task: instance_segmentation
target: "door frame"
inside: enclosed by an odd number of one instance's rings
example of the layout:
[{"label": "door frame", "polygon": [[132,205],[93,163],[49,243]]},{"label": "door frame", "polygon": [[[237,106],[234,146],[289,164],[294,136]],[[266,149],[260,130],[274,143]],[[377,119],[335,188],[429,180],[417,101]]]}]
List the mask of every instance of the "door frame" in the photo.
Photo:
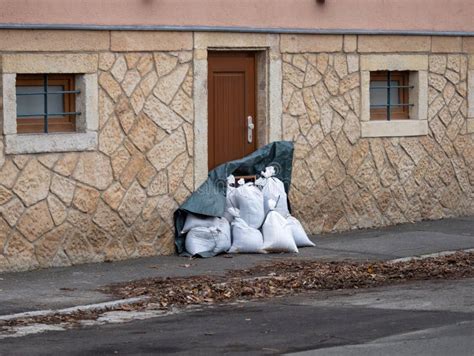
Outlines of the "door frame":
[{"label": "door frame", "polygon": [[194,108],[194,186],[196,190],[204,181],[208,174],[208,51],[249,51],[256,52],[257,66],[257,97],[258,137],[257,142],[260,147],[270,142],[282,139],[282,63],[278,35],[239,33],[222,33],[205,32],[194,34],[194,54],[193,58],[194,74],[193,92]]}]

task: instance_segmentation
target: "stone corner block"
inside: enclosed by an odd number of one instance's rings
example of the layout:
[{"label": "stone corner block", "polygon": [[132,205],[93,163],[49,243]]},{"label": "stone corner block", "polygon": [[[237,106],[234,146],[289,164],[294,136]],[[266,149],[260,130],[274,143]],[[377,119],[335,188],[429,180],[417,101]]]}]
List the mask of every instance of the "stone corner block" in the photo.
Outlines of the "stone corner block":
[{"label": "stone corner block", "polygon": [[281,35],[280,46],[281,52],[286,53],[319,52],[337,52],[342,51],[343,45],[343,35],[327,35],[287,34]]},{"label": "stone corner block", "polygon": [[463,41],[462,48],[463,52],[471,54],[474,54],[474,36],[472,37],[463,37]]},{"label": "stone corner block", "polygon": [[468,67],[470,70],[474,70],[474,54],[472,55],[470,55],[469,58],[468,63]]},{"label": "stone corner block", "polygon": [[467,133],[474,133],[474,118],[470,118],[468,119],[467,120]]},{"label": "stone corner block", "polygon": [[472,69],[468,71],[468,117],[474,119],[474,69]]},{"label": "stone corner block", "polygon": [[348,53],[357,51],[357,35],[344,35],[344,52]]},{"label": "stone corner block", "polygon": [[372,52],[429,52],[431,49],[431,36],[411,36],[389,35],[359,35],[358,40],[358,51],[363,53]]},{"label": "stone corner block", "polygon": [[192,50],[193,44],[193,37],[191,32],[163,31],[111,31],[111,50],[114,51],[124,52],[131,51],[169,51]]},{"label": "stone corner block", "polygon": [[432,36],[432,45],[431,52],[436,53],[457,53],[462,52],[462,37],[446,36]]},{"label": "stone corner block", "polygon": [[428,55],[420,54],[369,54],[360,56],[360,66],[362,71],[392,70],[410,70],[414,71],[419,70],[428,70]]},{"label": "stone corner block", "polygon": [[231,47],[254,48],[266,47],[273,48],[278,48],[278,44],[279,36],[275,34],[251,33],[237,33],[215,32],[196,32],[194,36],[194,49],[206,49],[212,47]]},{"label": "stone corner block", "polygon": [[7,54],[3,55],[3,62],[2,69],[3,73],[88,73],[96,73],[98,66],[98,54],[86,54],[82,53],[72,54],[46,54],[30,53],[28,54]]},{"label": "stone corner block", "polygon": [[82,31],[72,30],[0,30],[0,51],[22,51],[26,52],[49,51],[88,51],[109,50],[109,31],[90,31],[86,30]]}]

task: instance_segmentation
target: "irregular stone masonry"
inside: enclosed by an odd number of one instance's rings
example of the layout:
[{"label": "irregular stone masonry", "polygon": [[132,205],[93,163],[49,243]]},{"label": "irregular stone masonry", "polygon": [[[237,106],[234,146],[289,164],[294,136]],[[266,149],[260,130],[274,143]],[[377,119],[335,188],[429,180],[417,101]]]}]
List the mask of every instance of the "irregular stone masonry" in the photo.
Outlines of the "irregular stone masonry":
[{"label": "irregular stone masonry", "polygon": [[360,81],[357,54],[300,53],[283,55],[283,139],[296,141],[294,166],[290,199],[296,215],[311,233],[329,232],[386,225],[474,213],[474,138],[466,129],[467,106],[466,81],[467,55],[430,55],[429,60],[429,102],[428,115],[430,132],[427,136],[399,138],[361,138],[359,121],[360,111]]},{"label": "irregular stone masonry", "polygon": [[96,152],[3,156],[3,140],[0,138],[0,271],[16,271],[41,267],[62,266],[80,263],[122,259],[143,256],[174,253],[174,237],[172,223],[172,215],[177,206],[184,201],[193,189],[193,113],[192,90],[193,80],[191,51],[139,53],[134,52],[123,54],[106,52],[99,55],[99,114],[100,124],[98,148]]},{"label": "irregular stone masonry", "polygon": [[[143,49],[148,52],[100,52],[98,76],[99,86],[99,142],[97,151],[4,156],[4,136],[0,134],[0,271],[12,271],[174,253],[172,213],[194,190],[194,153],[193,54],[192,50],[166,51],[169,41],[156,42],[157,34]],[[379,39],[368,46],[369,38],[349,37],[342,42],[342,36],[325,37],[326,42],[314,36],[281,36],[283,125],[283,139],[295,141],[294,170],[290,197],[295,214],[312,234],[462,215],[474,215],[474,135],[467,132],[467,54],[433,54],[429,56],[428,93],[429,132],[427,136],[399,138],[360,138],[360,73],[358,52],[380,46]],[[193,47],[190,40],[178,42],[183,49]]]}]

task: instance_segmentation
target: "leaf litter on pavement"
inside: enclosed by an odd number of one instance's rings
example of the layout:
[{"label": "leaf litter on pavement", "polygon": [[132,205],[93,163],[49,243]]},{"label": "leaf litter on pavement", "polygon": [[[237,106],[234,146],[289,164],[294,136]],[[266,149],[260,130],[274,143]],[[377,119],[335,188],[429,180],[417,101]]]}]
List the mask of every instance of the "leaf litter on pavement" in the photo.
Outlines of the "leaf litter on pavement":
[{"label": "leaf litter on pavement", "polygon": [[413,281],[440,279],[456,279],[474,277],[474,252],[458,252],[451,255],[397,262],[359,262],[347,261],[327,262],[308,260],[286,260],[259,265],[248,269],[231,271],[219,276],[197,276],[173,278],[150,278],[111,285],[100,290],[120,298],[127,298],[144,296],[148,297],[147,301],[101,310],[79,311],[65,315],[57,314],[41,317],[32,317],[0,322],[0,326],[26,325],[39,322],[49,324],[78,321],[88,319],[96,319],[106,311],[138,311],[148,309],[170,310],[177,307],[233,302],[243,300],[254,300],[291,295],[314,291],[369,288]]},{"label": "leaf litter on pavement", "polygon": [[270,263],[243,270],[229,271],[223,276],[198,276],[178,278],[150,278],[109,286],[106,291],[122,298],[127,298],[141,296],[148,296],[153,303],[163,308],[196,304],[205,304],[230,302],[242,299],[258,299],[289,295],[300,293],[307,291],[366,288],[417,280],[440,279],[452,279],[474,276],[473,264],[474,260],[474,253],[459,252],[452,255],[393,263],[389,262],[355,262],[347,261],[331,262],[291,260]]}]

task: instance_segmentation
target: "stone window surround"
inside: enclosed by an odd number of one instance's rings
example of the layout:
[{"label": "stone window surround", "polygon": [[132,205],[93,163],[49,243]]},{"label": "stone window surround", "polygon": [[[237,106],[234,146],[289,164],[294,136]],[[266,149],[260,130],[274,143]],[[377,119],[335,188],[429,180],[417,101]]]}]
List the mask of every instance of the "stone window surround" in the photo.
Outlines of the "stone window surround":
[{"label": "stone window surround", "polygon": [[[207,177],[208,173],[208,82],[208,66],[207,55],[209,50],[240,50],[257,51],[257,65],[259,69],[265,66],[265,72],[263,77],[259,73],[258,83],[265,81],[265,98],[257,98],[258,104],[257,111],[260,117],[265,112],[264,124],[265,128],[264,134],[259,133],[260,144],[281,140],[282,136],[282,100],[281,96],[282,90],[281,85],[282,81],[281,56],[279,45],[279,36],[274,34],[210,33],[196,33],[194,37],[194,56],[193,60],[194,70],[194,105],[195,109],[194,138],[194,180],[195,188],[199,187]],[[257,96],[261,96],[262,91],[260,84]],[[258,117],[260,124],[262,124],[262,118]],[[264,136],[264,142],[262,142],[262,136]]]},{"label": "stone window surround", "polygon": [[[5,154],[21,154],[96,150],[98,141],[98,85],[97,74],[98,56],[93,54],[7,54],[2,56],[2,64],[1,75],[3,91],[3,104],[2,127],[5,138]],[[76,119],[77,133],[27,134],[17,134],[16,123],[16,74],[36,74],[40,73],[60,73],[77,74],[76,81],[76,88],[82,92],[76,96],[76,106],[81,113]]]},{"label": "stone window surround", "polygon": [[[388,55],[362,55],[360,60],[361,72],[361,137],[392,137],[413,136],[428,135],[428,130],[427,112],[428,108],[428,55],[406,55],[390,54]],[[410,108],[410,119],[406,120],[393,120],[389,121],[381,120],[370,120],[370,71],[381,71],[379,70],[398,71],[409,71],[410,75],[409,82],[415,86],[409,92],[410,100],[415,106]]]}]

